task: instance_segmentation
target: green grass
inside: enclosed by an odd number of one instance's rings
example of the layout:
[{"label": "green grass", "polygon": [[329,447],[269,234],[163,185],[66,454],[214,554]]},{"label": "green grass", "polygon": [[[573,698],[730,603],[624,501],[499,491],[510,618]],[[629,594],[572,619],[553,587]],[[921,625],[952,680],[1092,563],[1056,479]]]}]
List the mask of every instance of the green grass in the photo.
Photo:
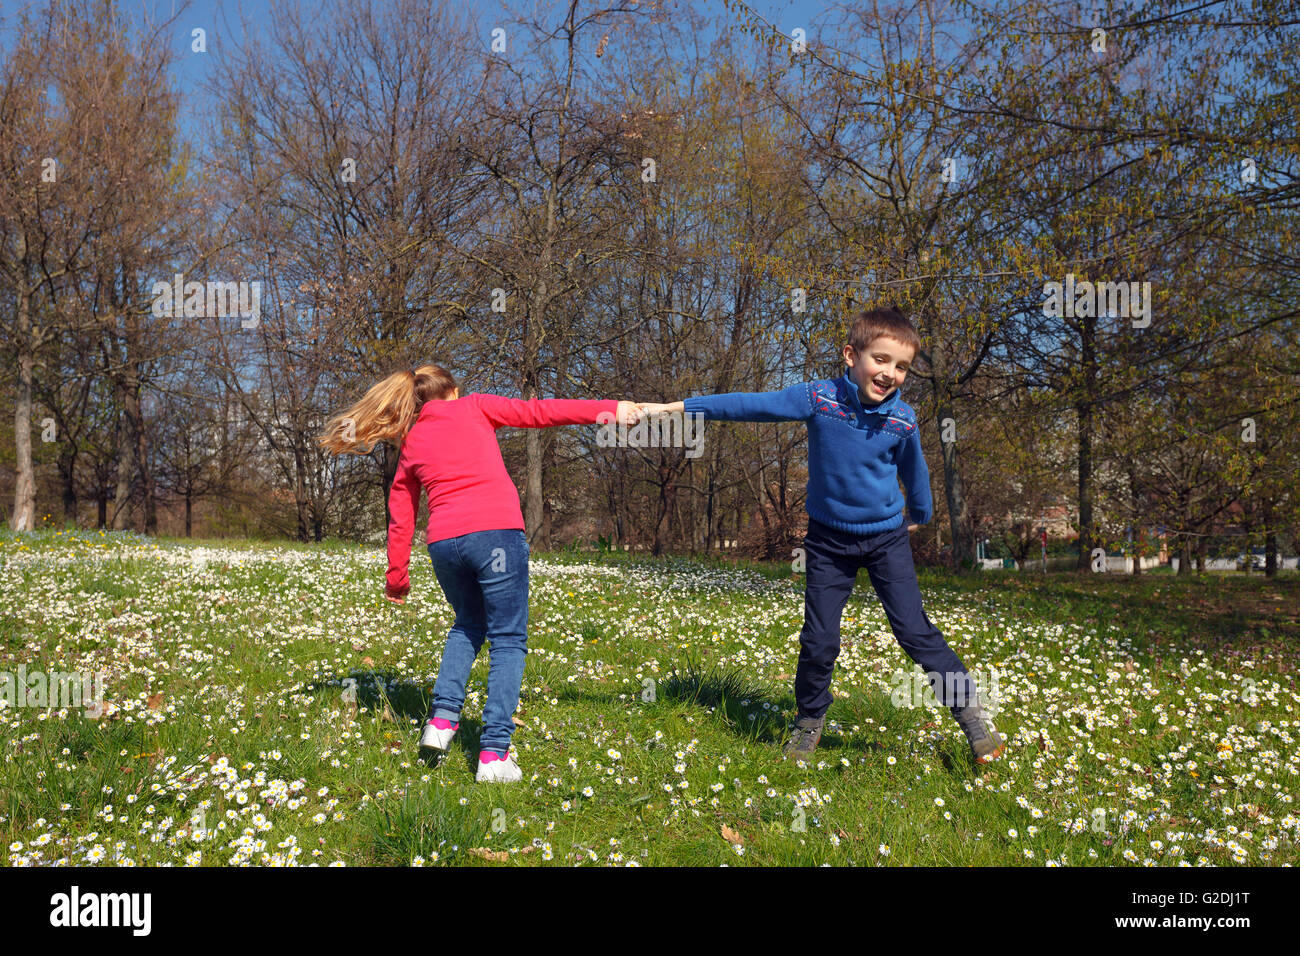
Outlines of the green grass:
[{"label": "green grass", "polygon": [[428,763],[415,748],[451,615],[420,549],[413,552],[411,600],[400,608],[382,599],[383,549],[350,545],[154,540],[135,535],[45,531],[28,536],[0,535],[0,671],[101,671],[108,676],[108,713],[95,720],[79,709],[0,709],[7,760],[0,764],[0,857],[12,865],[71,863],[438,865],[1045,865],[1295,864],[1296,689],[1300,577],[1029,574],[921,575],[928,613],[977,676],[997,670],[997,728],[1009,742],[1006,759],[976,771],[956,723],[940,708],[895,706],[909,663],[893,639],[864,574],[846,610],[834,699],[816,767],[782,761],[802,617],[802,579],[783,565],[564,553],[533,557],[529,656],[514,741],[525,782],[512,787],[474,784],[488,654],[475,665],[460,734],[446,759]]}]

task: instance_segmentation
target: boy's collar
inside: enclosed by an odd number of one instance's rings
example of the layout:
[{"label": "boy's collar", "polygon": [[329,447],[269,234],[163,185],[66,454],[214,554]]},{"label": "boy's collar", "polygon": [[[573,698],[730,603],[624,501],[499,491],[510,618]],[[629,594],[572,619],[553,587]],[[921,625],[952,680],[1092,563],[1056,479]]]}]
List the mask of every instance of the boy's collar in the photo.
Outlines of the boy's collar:
[{"label": "boy's collar", "polygon": [[842,379],[845,384],[850,395],[850,399],[856,409],[866,414],[887,414],[892,412],[900,399],[901,389],[895,388],[887,397],[877,404],[868,406],[862,402],[859,387],[847,369]]}]

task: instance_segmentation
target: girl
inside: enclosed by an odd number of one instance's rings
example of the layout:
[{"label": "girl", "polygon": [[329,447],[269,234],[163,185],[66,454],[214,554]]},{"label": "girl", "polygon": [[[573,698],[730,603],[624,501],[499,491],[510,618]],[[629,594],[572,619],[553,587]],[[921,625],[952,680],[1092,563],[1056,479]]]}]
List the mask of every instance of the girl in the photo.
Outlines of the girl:
[{"label": "girl", "polygon": [[518,400],[487,394],[461,396],[453,376],[435,364],[395,373],[371,388],[357,404],[329,421],[319,442],[333,454],[368,452],[378,440],[397,444],[401,452],[389,498],[387,598],[400,605],[408,592],[410,545],[422,487],[429,496],[428,548],[438,582],[456,615],[442,658],[420,747],[446,753],[458,728],[470,669],[486,637],[491,644],[487,702],[484,708],[477,781],[515,782],[523,776],[510,749],[526,653],[528,605],[528,549],[517,490],[506,470],[494,432],[502,426],[532,428],[614,421],[633,426],[641,417],[633,402],[566,400]]}]

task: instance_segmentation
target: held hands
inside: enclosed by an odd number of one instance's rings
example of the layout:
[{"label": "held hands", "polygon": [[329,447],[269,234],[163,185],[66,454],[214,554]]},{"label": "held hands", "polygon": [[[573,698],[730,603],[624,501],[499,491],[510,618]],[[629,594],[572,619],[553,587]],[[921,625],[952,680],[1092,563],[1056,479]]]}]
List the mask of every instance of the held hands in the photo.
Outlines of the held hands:
[{"label": "held hands", "polygon": [[637,404],[629,401],[625,401],[619,400],[617,406],[617,411],[616,416],[618,425],[632,426],[638,424],[644,415]]},{"label": "held hands", "polygon": [[684,402],[666,403],[668,404],[646,402],[638,403],[637,407],[643,415],[649,416],[676,413],[684,413]]}]

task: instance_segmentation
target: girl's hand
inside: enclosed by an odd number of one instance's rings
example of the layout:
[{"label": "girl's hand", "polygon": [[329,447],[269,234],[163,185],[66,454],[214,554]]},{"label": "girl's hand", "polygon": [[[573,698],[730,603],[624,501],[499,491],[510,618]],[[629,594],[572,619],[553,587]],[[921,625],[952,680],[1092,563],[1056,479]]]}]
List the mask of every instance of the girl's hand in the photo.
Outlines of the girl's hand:
[{"label": "girl's hand", "polygon": [[619,424],[629,426],[636,425],[642,419],[643,415],[637,404],[629,401],[619,401],[617,408],[617,420]]},{"label": "girl's hand", "polygon": [[409,586],[399,590],[394,590],[385,584],[385,597],[391,602],[397,604],[404,604],[406,595],[409,593]]}]

